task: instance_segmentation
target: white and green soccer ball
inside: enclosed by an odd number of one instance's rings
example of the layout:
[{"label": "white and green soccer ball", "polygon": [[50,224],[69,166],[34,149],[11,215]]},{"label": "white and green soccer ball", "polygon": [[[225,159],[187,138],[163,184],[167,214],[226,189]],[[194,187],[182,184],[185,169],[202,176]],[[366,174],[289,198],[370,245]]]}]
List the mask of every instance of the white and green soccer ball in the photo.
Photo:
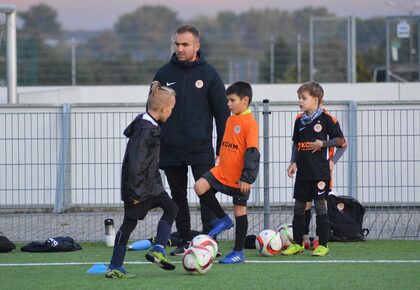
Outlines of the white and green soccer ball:
[{"label": "white and green soccer ball", "polygon": [[204,274],[208,272],[212,268],[213,262],[213,257],[211,252],[207,248],[203,247],[198,247],[190,246],[184,253],[182,261],[183,266],[185,270],[188,274],[195,275]]},{"label": "white and green soccer ball", "polygon": [[287,248],[290,245],[294,243],[293,236],[293,231],[292,224],[282,224],[278,229],[278,231],[282,240],[283,244],[283,248]]}]

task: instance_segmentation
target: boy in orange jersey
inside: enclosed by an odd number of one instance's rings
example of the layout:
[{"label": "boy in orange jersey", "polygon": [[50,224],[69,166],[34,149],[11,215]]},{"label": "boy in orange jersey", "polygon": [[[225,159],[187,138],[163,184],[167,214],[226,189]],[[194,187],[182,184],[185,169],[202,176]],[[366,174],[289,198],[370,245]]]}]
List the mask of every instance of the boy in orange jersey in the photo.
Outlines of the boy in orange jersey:
[{"label": "boy in orange jersey", "polygon": [[249,83],[239,81],[229,86],[226,92],[228,102],[228,106],[232,114],[227,121],[224,135],[222,140],[220,154],[220,163],[206,173],[195,183],[194,188],[202,203],[212,210],[218,218],[212,222],[213,228],[208,234],[213,237],[230,228],[233,226],[233,221],[225,212],[216,198],[215,193],[219,191],[227,195],[232,196],[233,200],[236,225],[235,236],[235,245],[233,251],[219,261],[219,263],[226,264],[240,263],[244,261],[243,249],[248,228],[247,209],[247,201],[249,198],[251,188],[251,184],[255,182],[259,169],[260,154],[258,150],[258,125],[249,109],[249,105],[252,100],[252,89]]},{"label": "boy in orange jersey", "polygon": [[[287,170],[288,176],[292,178],[297,171],[294,192],[295,203],[294,207],[293,230],[293,236],[296,242],[281,253],[284,255],[294,255],[304,252],[303,239],[305,224],[305,205],[313,200],[315,205],[316,215],[317,232],[319,236],[319,245],[312,253],[313,256],[325,256],[329,254],[328,244],[330,230],[326,202],[326,198],[329,192],[331,176],[331,171],[338,160],[342,155],[346,146],[346,141],[340,128],[338,121],[325,110],[320,107],[322,103],[324,93],[321,85],[312,81],[303,84],[298,88],[299,106],[303,112],[296,117],[294,128],[293,138],[292,158]],[[337,147],[335,154],[330,159],[328,152],[330,147]]]}]

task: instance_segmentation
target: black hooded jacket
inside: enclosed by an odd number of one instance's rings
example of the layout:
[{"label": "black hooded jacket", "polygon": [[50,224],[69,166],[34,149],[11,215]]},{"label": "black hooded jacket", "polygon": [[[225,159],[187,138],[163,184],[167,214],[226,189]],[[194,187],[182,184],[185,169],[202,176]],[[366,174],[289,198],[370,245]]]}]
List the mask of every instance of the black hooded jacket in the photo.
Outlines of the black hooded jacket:
[{"label": "black hooded jacket", "polygon": [[162,84],[176,90],[176,103],[171,116],[162,126],[160,164],[161,168],[180,165],[184,162],[189,165],[200,164],[206,164],[214,166],[214,152],[212,135],[213,131],[213,117],[216,124],[217,133],[216,154],[219,155],[220,145],[224,132],[226,121],[230,114],[227,103],[224,84],[216,71],[205,59],[203,54],[198,50],[198,60],[193,62],[179,62],[174,52],[170,62],[159,69],[154,78]]},{"label": "black hooded jacket", "polygon": [[165,191],[163,187],[158,165],[159,161],[160,135],[160,128],[154,125],[150,122],[142,119],[143,114],[139,114],[125,130],[124,135],[130,139],[127,144],[122,166],[121,181],[121,199],[126,202],[132,199],[143,201],[147,199],[158,195]]}]

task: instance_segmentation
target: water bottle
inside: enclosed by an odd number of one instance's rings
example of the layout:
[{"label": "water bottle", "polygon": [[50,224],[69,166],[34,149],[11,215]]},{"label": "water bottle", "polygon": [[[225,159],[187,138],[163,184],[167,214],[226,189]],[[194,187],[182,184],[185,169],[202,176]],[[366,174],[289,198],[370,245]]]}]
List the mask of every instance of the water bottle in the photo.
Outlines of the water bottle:
[{"label": "water bottle", "polygon": [[106,246],[111,247],[115,246],[114,245],[115,238],[114,223],[113,219],[105,219],[104,224],[105,222],[105,238]]}]

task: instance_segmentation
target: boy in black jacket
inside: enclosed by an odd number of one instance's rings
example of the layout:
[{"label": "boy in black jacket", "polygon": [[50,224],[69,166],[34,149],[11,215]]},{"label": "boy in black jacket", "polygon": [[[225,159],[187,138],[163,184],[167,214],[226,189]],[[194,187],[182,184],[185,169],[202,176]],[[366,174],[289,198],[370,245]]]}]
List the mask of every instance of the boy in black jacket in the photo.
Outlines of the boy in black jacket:
[{"label": "boy in black jacket", "polygon": [[159,171],[160,131],[159,122],[165,122],[169,117],[175,104],[175,93],[172,89],[161,86],[157,80],[152,83],[148,99],[148,108],[146,113],[138,115],[132,123],[125,130],[123,134],[129,138],[122,166],[121,187],[121,197],[124,202],[124,220],[116,236],[114,249],[111,261],[105,276],[109,278],[116,278],[121,279],[135,277],[127,272],[123,266],[127,243],[130,235],[135,228],[138,220],[143,220],[149,210],[160,206],[164,212],[158,224],[155,245],[146,255],[146,259],[156,264],[166,270],[172,270],[176,268],[165,255],[165,246],[168,240],[174,220],[178,212],[178,208],[164,189]]}]

